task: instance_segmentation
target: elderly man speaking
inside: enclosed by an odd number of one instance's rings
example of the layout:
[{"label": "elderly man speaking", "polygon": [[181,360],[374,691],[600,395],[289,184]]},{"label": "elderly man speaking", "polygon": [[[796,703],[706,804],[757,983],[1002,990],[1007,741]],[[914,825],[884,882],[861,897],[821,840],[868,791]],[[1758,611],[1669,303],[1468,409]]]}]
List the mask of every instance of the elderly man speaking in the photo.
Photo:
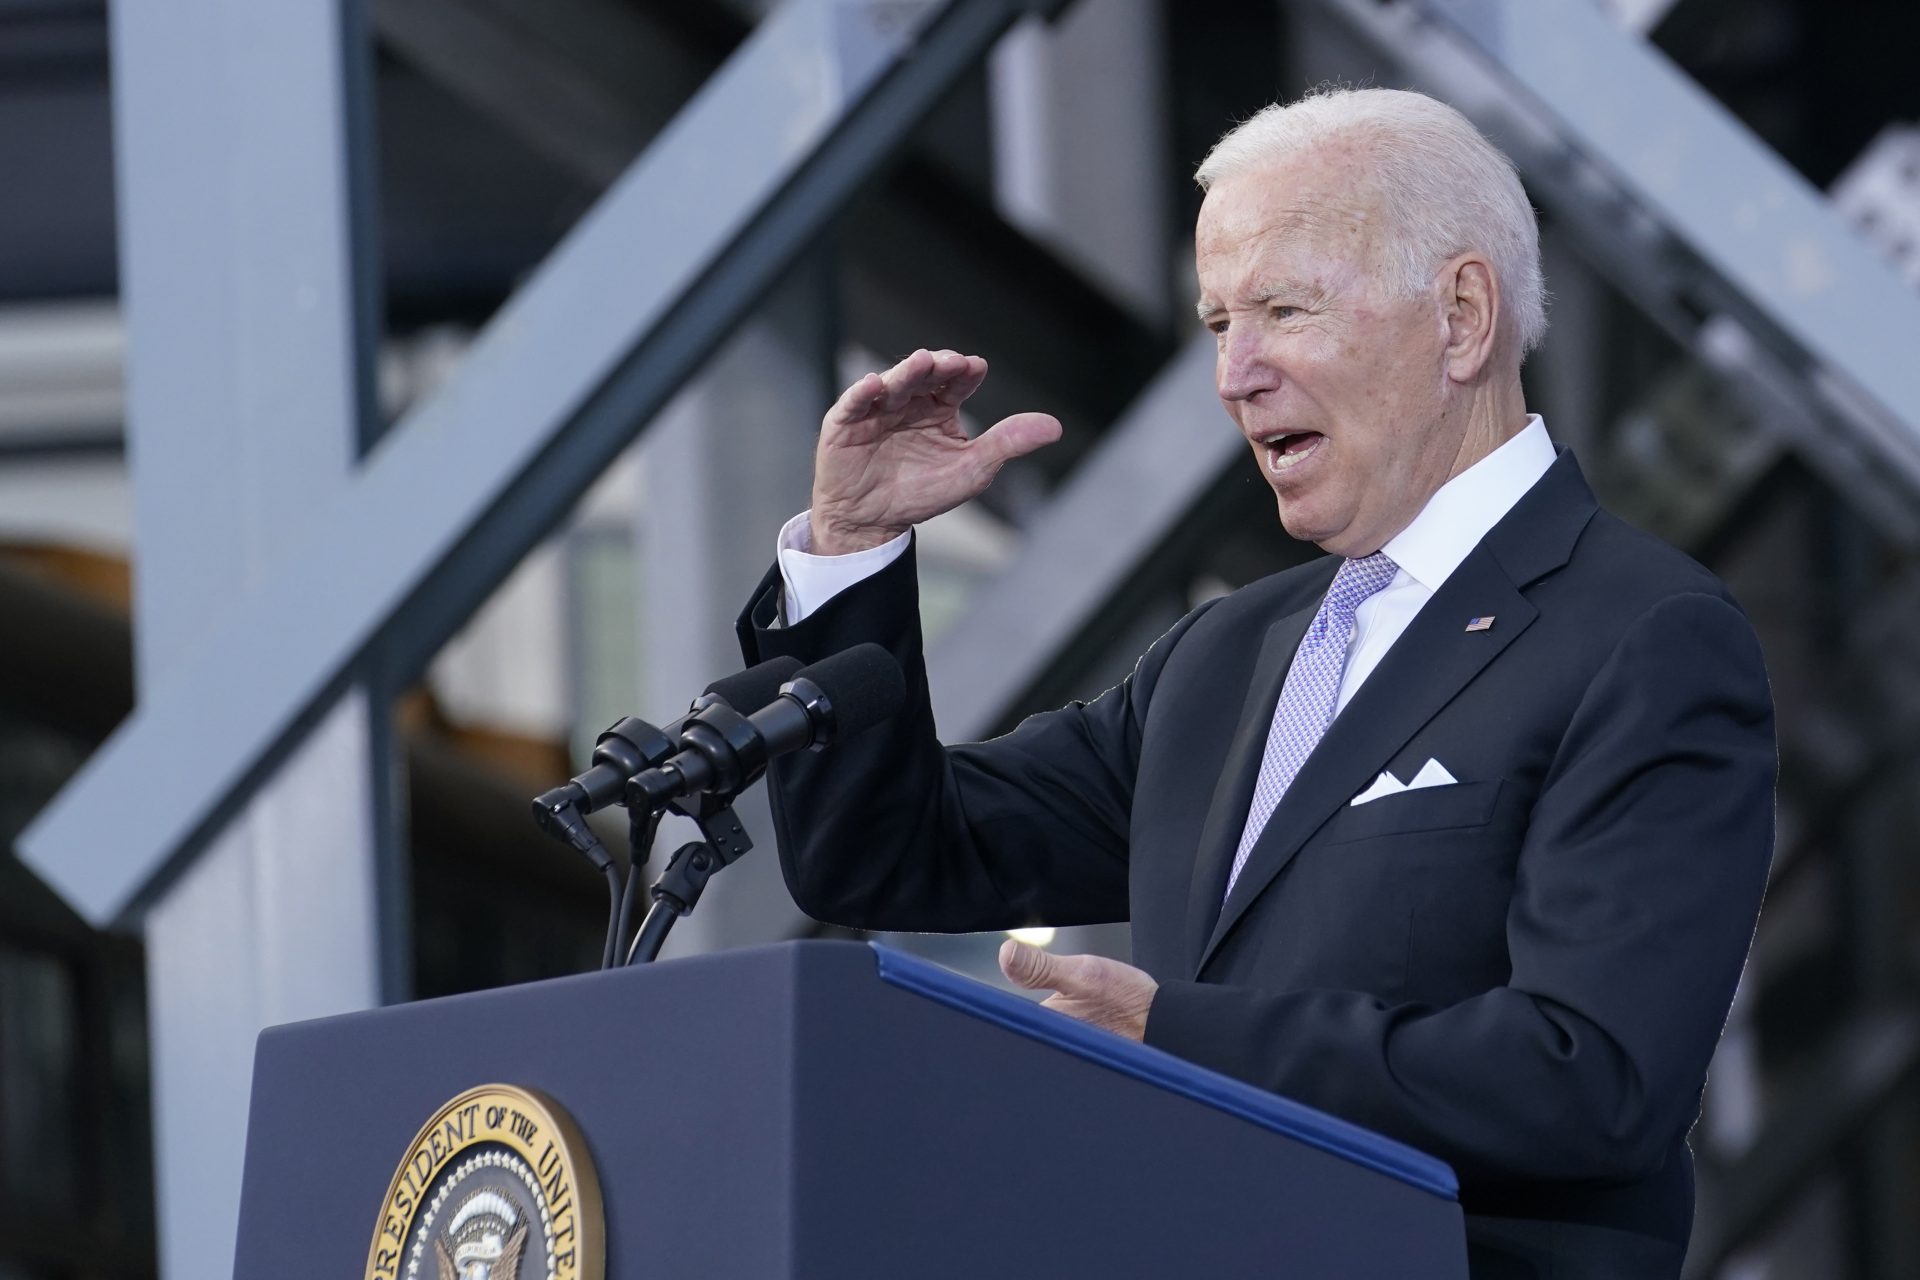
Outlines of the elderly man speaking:
[{"label": "elderly man speaking", "polygon": [[956,415],[988,373],[980,357],[924,349],[847,389],[823,421],[810,510],[784,530],[777,565],[741,620],[748,657],[817,657],[864,640],[888,645],[908,671],[909,707],[886,727],[776,770],[774,800],[785,873],[798,903],[817,918],[868,928],[957,931],[1131,919],[1135,964],[1007,946],[1002,966],[1057,1010],[1383,1132],[1447,1160],[1459,1172],[1476,1276],[1654,1277],[1679,1275],[1694,1206],[1687,1136],[1753,929],[1771,852],[1775,753],[1769,692],[1754,631],[1720,582],[1693,561],[1599,509],[1576,462],[1525,407],[1519,368],[1546,328],[1535,218],[1510,163],[1454,110],[1413,92],[1332,90],[1262,112],[1226,135],[1198,169],[1206,196],[1196,232],[1200,319],[1218,338],[1217,393],[1273,492],[1284,529],[1329,554],[1197,608],[1148,649],[1129,678],[1093,701],[1038,715],[988,744],[942,747],[926,696],[910,528],[982,492],[1002,464],[1056,438],[1057,421],[1020,413],[969,440]]}]

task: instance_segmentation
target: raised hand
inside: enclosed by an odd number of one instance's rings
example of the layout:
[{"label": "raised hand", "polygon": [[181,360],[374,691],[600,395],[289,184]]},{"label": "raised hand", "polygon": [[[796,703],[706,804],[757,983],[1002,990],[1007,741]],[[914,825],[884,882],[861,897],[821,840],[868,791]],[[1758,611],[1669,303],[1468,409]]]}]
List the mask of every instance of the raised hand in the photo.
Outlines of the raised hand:
[{"label": "raised hand", "polygon": [[847,389],[825,416],[817,451],[810,513],[813,552],[836,556],[882,544],[922,521],[956,507],[983,492],[1003,464],[1055,441],[1062,431],[1058,420],[1041,412],[1010,415],[976,438],[968,438],[959,420],[958,410],[986,378],[988,363],[981,357],[923,349],[913,353],[884,374],[867,374]]}]

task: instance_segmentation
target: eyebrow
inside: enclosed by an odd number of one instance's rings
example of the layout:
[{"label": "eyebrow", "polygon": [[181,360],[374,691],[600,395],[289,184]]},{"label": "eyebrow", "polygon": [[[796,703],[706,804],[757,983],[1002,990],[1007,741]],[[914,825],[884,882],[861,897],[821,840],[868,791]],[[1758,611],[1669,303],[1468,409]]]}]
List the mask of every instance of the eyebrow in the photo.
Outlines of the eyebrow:
[{"label": "eyebrow", "polygon": [[[1320,291],[1318,287],[1296,279],[1283,277],[1262,285],[1247,299],[1250,306],[1264,305],[1283,295],[1308,296]],[[1211,316],[1225,310],[1225,306],[1203,296],[1195,303],[1196,315],[1203,323]]]}]

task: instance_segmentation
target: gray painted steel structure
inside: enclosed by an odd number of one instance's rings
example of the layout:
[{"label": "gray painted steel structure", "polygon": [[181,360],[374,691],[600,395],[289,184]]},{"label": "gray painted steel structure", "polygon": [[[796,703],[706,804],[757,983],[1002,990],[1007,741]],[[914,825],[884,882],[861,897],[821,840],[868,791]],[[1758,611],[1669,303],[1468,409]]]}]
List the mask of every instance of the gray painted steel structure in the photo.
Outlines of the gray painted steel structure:
[{"label": "gray painted steel structure", "polygon": [[[659,418],[640,445],[642,499],[635,508],[641,665],[640,706],[668,711],[740,661],[734,623],[739,609],[768,567],[782,523],[808,503],[818,418],[837,393],[832,325],[827,321],[833,282],[830,265],[817,253],[793,272]],[[662,954],[668,958],[791,937],[808,926],[784,885],[764,789],[754,788],[736,802],[736,811],[757,847],[709,885],[698,911],[678,922]],[[681,844],[698,836],[691,821],[673,815],[660,827],[654,871]]]},{"label": "gray painted steel structure", "polygon": [[1189,341],[1032,522],[1016,559],[984,586],[963,617],[937,643],[928,657],[930,689],[943,736],[965,742],[987,735],[1013,711],[1038,674],[1097,619],[1098,612],[1230,465],[1245,458],[1245,442],[1221,411],[1214,384],[1215,341],[1204,332]]},{"label": "gray painted steel structure", "polygon": [[1845,405],[1864,429],[1880,428],[1875,442],[1910,479],[1920,481],[1920,363],[1912,359],[1914,334],[1920,334],[1920,299],[1897,279],[1819,192],[1705,91],[1644,41],[1624,33],[1581,0],[1427,0],[1425,7],[1448,22],[1555,118],[1561,136],[1613,175],[1634,199],[1734,289],[1750,315],[1796,344],[1824,372],[1853,384]]},{"label": "gray painted steel structure", "polygon": [[317,515],[312,530],[217,625],[20,838],[20,854],[88,919],[122,921],[145,905],[342,686],[348,668],[379,639],[399,674],[416,670],[520,555],[551,526],[889,150],[1018,15],[1059,6],[995,0],[910,4],[796,0],[772,13],[491,322],[455,375],[371,452],[351,485]]},{"label": "gray painted steel structure", "polygon": [[[1634,259],[1635,291],[1657,315],[1672,311],[1670,291],[1695,282],[1661,270],[1657,236],[1680,240],[1716,278],[1716,299],[1744,320],[1694,326],[1669,314],[1668,326],[1722,368],[1734,357],[1724,337],[1750,325],[1814,371],[1809,382],[1748,343],[1735,355],[1760,398],[1792,392],[1773,414],[1804,428],[1815,406],[1852,427],[1858,440],[1910,481],[1920,486],[1920,370],[1903,335],[1920,333],[1920,302],[1869,252],[1818,192],[1654,49],[1583,0],[1410,0],[1384,7],[1369,0],[1323,0],[1324,4],[1443,85],[1470,114],[1501,113],[1498,124],[1536,182],[1567,202],[1600,203],[1572,220],[1616,224],[1599,246],[1611,256]],[[1083,465],[1033,525],[1019,561],[983,589],[981,601],[929,657],[938,720],[949,737],[964,740],[993,730],[1134,564],[1166,537],[1167,525],[1224,466],[1239,442],[1228,430],[1195,429],[1216,421],[1209,368],[1193,414],[1150,409],[1205,344],[1195,342],[1128,416],[1128,426]],[[1810,388],[1823,382],[1865,390],[1808,406]],[[1491,104],[1484,84],[1489,64],[1505,83]],[[1620,218],[1621,202],[1632,204],[1636,218]]]},{"label": "gray painted steel structure", "polygon": [[[1920,480],[1920,364],[1911,359],[1912,335],[1920,332],[1920,300],[1898,280],[1818,190],[1652,46],[1583,0],[1319,0],[1497,137],[1514,156],[1531,185],[1656,322],[1695,348],[1705,362],[1737,378],[1761,378],[1796,399],[1796,416],[1811,414],[1836,428],[1806,441],[1805,459],[1896,524]],[[1716,329],[1693,318],[1702,310],[1723,314],[1755,335],[1738,367],[1730,367]]]},{"label": "gray painted steel structure", "polygon": [[[218,0],[183,10],[125,3],[112,9],[122,294],[127,327],[127,442],[135,505],[137,682],[142,698],[159,699],[175,686],[233,599],[258,586],[304,531],[302,522],[349,483],[372,424],[373,316],[365,155],[366,45],[355,0],[263,8],[251,0]],[[401,951],[391,929],[404,896],[391,891],[391,769],[385,699],[357,663],[353,685],[278,762],[145,917],[159,1265],[167,1277],[229,1274],[240,1189],[252,1046],[261,1026],[366,1008],[400,985],[380,953]]]},{"label": "gray painted steel structure", "polygon": [[[1069,430],[1061,445],[1013,465],[987,497],[989,509],[1017,517],[1046,475],[1062,476],[1089,441],[1125,408],[1150,371],[1172,355],[1173,339],[1157,318],[1133,315],[1082,275],[1088,256],[1057,257],[1060,247],[1030,224],[1018,229],[922,139],[837,218],[829,238],[838,280],[835,318],[841,338],[886,353],[927,344],[992,353],[994,373],[972,404],[983,419],[1031,409],[1054,413]],[[488,0],[374,0],[371,18],[383,45],[481,115],[595,191],[606,186],[717,65],[718,57],[644,7],[606,0],[545,0],[538,7],[542,38],[534,50],[510,10]],[[1152,49],[1158,28],[1146,0],[1106,0],[1024,28],[1019,44],[1046,43],[1042,91],[1028,92],[1010,110],[1001,77],[992,74],[995,170],[1019,169],[1021,154],[1057,153],[1045,170],[1071,216],[1054,220],[1106,246],[1110,258],[1129,225],[1153,253],[1125,273],[1142,280],[1161,276],[1158,223],[1161,130],[1140,126],[1160,108]],[[1047,126],[1011,135],[1021,143],[1009,161],[1008,125],[1031,128],[1037,104]],[[943,264],[938,290],[928,290],[922,268],[929,261]],[[735,16],[707,6],[723,40]],[[1095,131],[1063,129],[1068,120],[1100,123]],[[1078,59],[1056,57],[1062,45],[1082,51]]]}]

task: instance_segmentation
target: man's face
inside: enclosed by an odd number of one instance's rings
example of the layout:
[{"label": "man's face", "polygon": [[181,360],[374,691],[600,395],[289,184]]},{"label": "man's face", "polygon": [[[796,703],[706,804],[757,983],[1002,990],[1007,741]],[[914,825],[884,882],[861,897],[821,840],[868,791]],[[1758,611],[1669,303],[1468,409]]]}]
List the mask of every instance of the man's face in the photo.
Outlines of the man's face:
[{"label": "man's face", "polygon": [[1447,324],[1437,291],[1409,299],[1387,287],[1381,263],[1392,229],[1374,194],[1365,146],[1337,140],[1275,164],[1234,175],[1215,184],[1205,199],[1195,230],[1202,319],[1218,337],[1217,393],[1248,442],[1276,496],[1281,522],[1290,534],[1347,557],[1371,554],[1405,527],[1451,474],[1462,445],[1463,425],[1449,420],[1446,369]]}]

